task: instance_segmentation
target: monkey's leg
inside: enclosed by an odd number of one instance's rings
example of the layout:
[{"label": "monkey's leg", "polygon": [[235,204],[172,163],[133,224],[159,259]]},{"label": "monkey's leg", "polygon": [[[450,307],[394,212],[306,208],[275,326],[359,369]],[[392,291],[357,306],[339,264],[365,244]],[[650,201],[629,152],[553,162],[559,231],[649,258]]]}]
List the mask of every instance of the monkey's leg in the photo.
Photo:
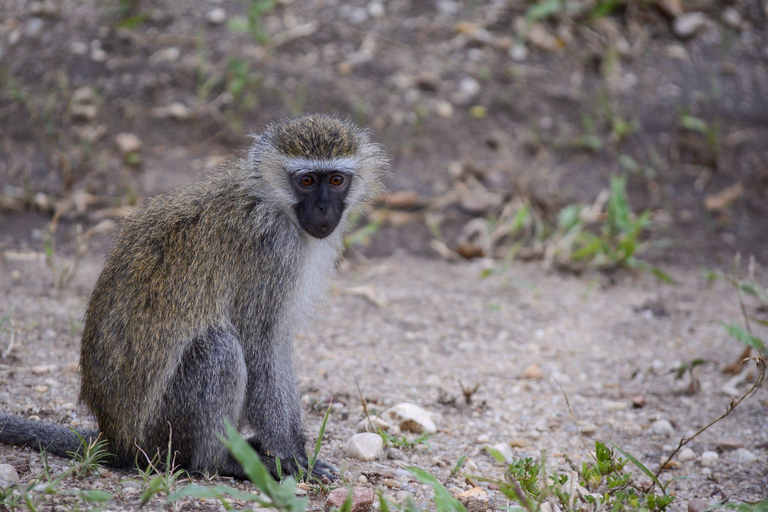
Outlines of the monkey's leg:
[{"label": "monkey's leg", "polygon": [[211,328],[206,334],[193,341],[188,347],[164,397],[160,413],[147,442],[148,446],[159,448],[161,452],[167,449],[169,435],[171,440],[172,457],[177,465],[191,471],[213,472],[246,480],[242,467],[232,457],[217,436],[225,434],[225,419],[237,427],[244,402],[247,374],[242,350],[235,334],[223,328]]},{"label": "monkey's leg", "polygon": [[[306,440],[302,419],[302,409],[292,362],[292,350],[287,342],[285,345],[261,345],[260,350],[272,352],[246,355],[249,361],[265,361],[266,365],[249,364],[248,383],[244,413],[257,434],[248,441],[260,455],[263,462],[275,477],[294,475],[308,470],[308,458],[305,450]],[[313,476],[320,478],[325,476],[332,480],[337,472],[333,467],[318,461],[313,469]],[[277,470],[275,457],[280,459],[281,476]]]}]

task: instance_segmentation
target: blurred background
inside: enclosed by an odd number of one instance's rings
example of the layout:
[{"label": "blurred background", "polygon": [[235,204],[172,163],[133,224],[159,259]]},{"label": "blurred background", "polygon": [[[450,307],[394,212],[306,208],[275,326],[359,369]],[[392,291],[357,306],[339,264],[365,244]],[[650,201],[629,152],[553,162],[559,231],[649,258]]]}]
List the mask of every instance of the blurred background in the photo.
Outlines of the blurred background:
[{"label": "blurred background", "polygon": [[452,260],[491,257],[499,263],[528,258],[565,271],[625,266],[650,271],[667,281],[669,265],[727,266],[737,251],[768,261],[768,3],[763,0],[358,0],[354,1],[224,0],[3,0],[0,9],[0,249],[57,242],[61,251],[75,251],[114,229],[116,222],[148,197],[190,183],[229,158],[243,156],[250,134],[276,118],[318,111],[340,114],[368,128],[394,159],[387,193],[357,220],[347,242],[360,257],[387,255],[397,251]]}]

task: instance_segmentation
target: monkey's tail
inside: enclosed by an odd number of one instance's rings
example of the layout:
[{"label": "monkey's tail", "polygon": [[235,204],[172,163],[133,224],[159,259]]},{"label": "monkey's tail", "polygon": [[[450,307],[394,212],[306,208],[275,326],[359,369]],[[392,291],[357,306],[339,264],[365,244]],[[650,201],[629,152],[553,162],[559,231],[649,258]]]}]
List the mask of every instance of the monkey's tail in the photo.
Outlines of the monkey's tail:
[{"label": "monkey's tail", "polygon": [[[94,442],[99,436],[99,430],[75,430],[67,426],[24,419],[8,414],[0,414],[0,442],[17,446],[25,446],[63,457],[70,458],[75,454],[82,453],[84,447]],[[107,465],[111,465],[112,460],[106,460]],[[111,448],[107,446],[107,452],[111,452]]]}]

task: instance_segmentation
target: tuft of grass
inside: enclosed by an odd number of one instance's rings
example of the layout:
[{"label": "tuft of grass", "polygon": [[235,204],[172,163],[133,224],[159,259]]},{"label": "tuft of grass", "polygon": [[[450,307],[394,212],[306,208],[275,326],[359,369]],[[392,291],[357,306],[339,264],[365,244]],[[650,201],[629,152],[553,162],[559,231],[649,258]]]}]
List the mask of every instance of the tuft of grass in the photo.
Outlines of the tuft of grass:
[{"label": "tuft of grass", "polygon": [[101,434],[95,439],[90,442],[73,429],[76,436],[80,439],[81,445],[80,449],[76,452],[68,453],[73,459],[73,477],[80,479],[87,477],[92,473],[98,470],[99,466],[108,461],[113,454],[108,451],[109,445],[107,439],[101,439]]},{"label": "tuft of grass", "polygon": [[377,431],[386,445],[398,448],[410,449],[420,445],[424,445],[431,449],[431,445],[429,444],[430,434],[425,434],[411,440],[404,435],[399,438],[397,436],[387,433],[381,428]]}]

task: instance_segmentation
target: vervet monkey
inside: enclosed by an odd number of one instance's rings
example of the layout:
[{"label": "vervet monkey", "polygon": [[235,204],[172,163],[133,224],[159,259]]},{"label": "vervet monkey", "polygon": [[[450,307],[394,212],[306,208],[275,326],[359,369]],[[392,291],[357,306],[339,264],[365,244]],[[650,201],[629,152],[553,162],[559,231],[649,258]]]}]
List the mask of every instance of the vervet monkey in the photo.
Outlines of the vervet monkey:
[{"label": "vervet monkey", "polygon": [[[352,122],[328,115],[312,114],[271,123],[255,141],[246,157],[198,183],[151,200],[146,206],[124,220],[87,306],[80,358],[81,386],[80,399],[95,415],[100,430],[80,432],[89,441],[100,433],[108,442],[112,466],[133,466],[139,459],[168,450],[169,438],[176,463],[186,470],[246,478],[243,470],[216,436],[225,433],[225,420],[256,433],[248,439],[273,475],[278,476],[276,457],[285,476],[308,469],[302,411],[292,360],[292,342],[297,331],[314,315],[327,292],[343,249],[343,233],[349,216],[378,190],[380,179],[390,166],[383,148]],[[0,414],[0,442],[32,446],[63,457],[78,450],[81,440],[66,426],[43,423]],[[315,465],[315,476],[331,475],[333,468],[321,462]]]}]

